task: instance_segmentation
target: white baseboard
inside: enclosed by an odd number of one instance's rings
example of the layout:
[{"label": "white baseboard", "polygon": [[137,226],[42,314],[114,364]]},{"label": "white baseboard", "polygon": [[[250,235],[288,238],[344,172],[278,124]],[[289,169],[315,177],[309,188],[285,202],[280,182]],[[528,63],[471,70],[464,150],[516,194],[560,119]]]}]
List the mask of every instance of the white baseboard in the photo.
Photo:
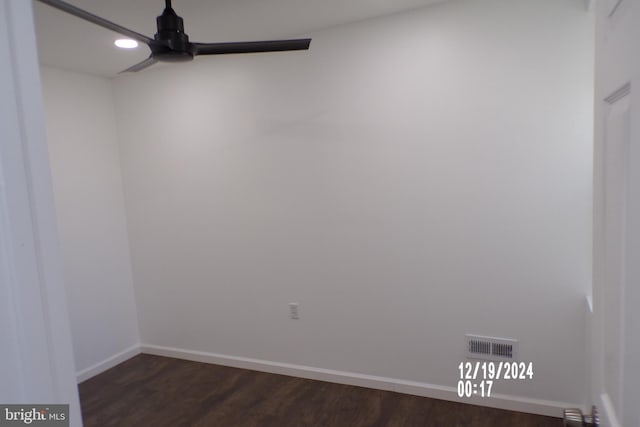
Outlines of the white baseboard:
[{"label": "white baseboard", "polygon": [[469,404],[562,418],[563,414],[563,409],[575,407],[585,410],[582,405],[499,394],[494,395],[490,398],[473,397],[469,398],[459,398],[456,388],[432,384],[326,369],[240,357],[152,345],[143,344],[140,348],[142,353],[253,370],[310,379],[389,391]]},{"label": "white baseboard", "polygon": [[140,345],[137,344],[133,346],[90,367],[76,373],[77,382],[80,383],[109,369],[141,353]]}]

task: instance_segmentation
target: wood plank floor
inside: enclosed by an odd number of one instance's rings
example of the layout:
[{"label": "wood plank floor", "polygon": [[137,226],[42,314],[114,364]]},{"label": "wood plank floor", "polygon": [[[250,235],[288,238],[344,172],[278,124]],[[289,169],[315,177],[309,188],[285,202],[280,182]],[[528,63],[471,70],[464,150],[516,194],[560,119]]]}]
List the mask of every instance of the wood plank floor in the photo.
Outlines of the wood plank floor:
[{"label": "wood plank floor", "polygon": [[139,426],[266,427],[400,427],[561,427],[563,422],[558,419],[487,408],[370,389],[323,382],[148,355],[139,355],[79,385],[85,427],[126,426]]}]

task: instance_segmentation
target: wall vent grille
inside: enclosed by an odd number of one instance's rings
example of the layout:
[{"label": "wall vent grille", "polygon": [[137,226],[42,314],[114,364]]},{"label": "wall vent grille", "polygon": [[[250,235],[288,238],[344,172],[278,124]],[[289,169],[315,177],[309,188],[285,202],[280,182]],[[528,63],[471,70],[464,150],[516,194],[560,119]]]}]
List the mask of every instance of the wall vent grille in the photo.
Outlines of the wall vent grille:
[{"label": "wall vent grille", "polygon": [[489,360],[517,360],[518,341],[513,339],[508,339],[489,337],[468,334],[465,336],[466,344],[466,357],[469,358]]}]

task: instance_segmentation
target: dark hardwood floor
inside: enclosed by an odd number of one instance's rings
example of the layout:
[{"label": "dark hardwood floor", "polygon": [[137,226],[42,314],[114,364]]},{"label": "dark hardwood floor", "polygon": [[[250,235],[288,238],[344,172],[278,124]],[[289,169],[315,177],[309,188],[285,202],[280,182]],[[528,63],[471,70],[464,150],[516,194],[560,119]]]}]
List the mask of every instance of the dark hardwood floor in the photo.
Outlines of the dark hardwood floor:
[{"label": "dark hardwood floor", "polygon": [[258,372],[148,355],[139,355],[79,385],[85,427],[130,426],[277,427],[301,427],[308,426],[331,427],[390,426],[425,427],[558,427],[563,425],[560,419],[487,408],[370,389]]}]

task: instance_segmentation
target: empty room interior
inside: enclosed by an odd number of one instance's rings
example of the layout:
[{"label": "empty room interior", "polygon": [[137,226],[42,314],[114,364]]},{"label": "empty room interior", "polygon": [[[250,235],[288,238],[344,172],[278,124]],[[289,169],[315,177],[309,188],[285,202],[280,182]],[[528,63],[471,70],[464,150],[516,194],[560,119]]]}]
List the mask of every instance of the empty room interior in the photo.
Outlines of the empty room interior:
[{"label": "empty room interior", "polygon": [[[120,72],[150,56],[148,46],[120,50],[113,42],[122,36],[38,1],[33,4],[55,208],[75,367],[86,425],[126,425],[142,405],[124,405],[136,395],[154,411],[191,408],[178,400],[181,396],[196,405],[199,417],[192,425],[346,425],[441,425],[445,426],[562,425],[563,408],[590,408],[588,305],[593,279],[594,72],[594,10],[584,0],[428,0],[295,2],[287,0],[173,0],[191,42],[224,42],[310,38],[309,50],[202,56],[185,63],[160,62],[137,72]],[[79,8],[153,38],[157,18],[165,8],[164,0],[67,0]],[[514,424],[502,420],[483,425],[482,416],[540,417]],[[482,373],[486,367],[513,366],[515,379]],[[112,423],[86,414],[101,406],[119,414]],[[409,397],[422,422],[410,421],[399,396]],[[325,406],[313,416],[295,409],[322,398]],[[261,403],[280,390],[278,405],[262,412]],[[153,387],[144,384],[164,370],[171,378]],[[242,404],[233,396],[257,389],[255,400]],[[370,419],[346,421],[350,412],[364,408]],[[212,370],[205,385],[179,387]],[[349,395],[360,391],[373,396],[374,404]],[[279,388],[259,381],[295,381]],[[481,415],[459,415],[471,404]],[[320,397],[304,399],[314,383]],[[238,383],[217,385],[216,375]],[[217,424],[209,415],[236,421]],[[481,370],[469,379],[467,367]]]}]

